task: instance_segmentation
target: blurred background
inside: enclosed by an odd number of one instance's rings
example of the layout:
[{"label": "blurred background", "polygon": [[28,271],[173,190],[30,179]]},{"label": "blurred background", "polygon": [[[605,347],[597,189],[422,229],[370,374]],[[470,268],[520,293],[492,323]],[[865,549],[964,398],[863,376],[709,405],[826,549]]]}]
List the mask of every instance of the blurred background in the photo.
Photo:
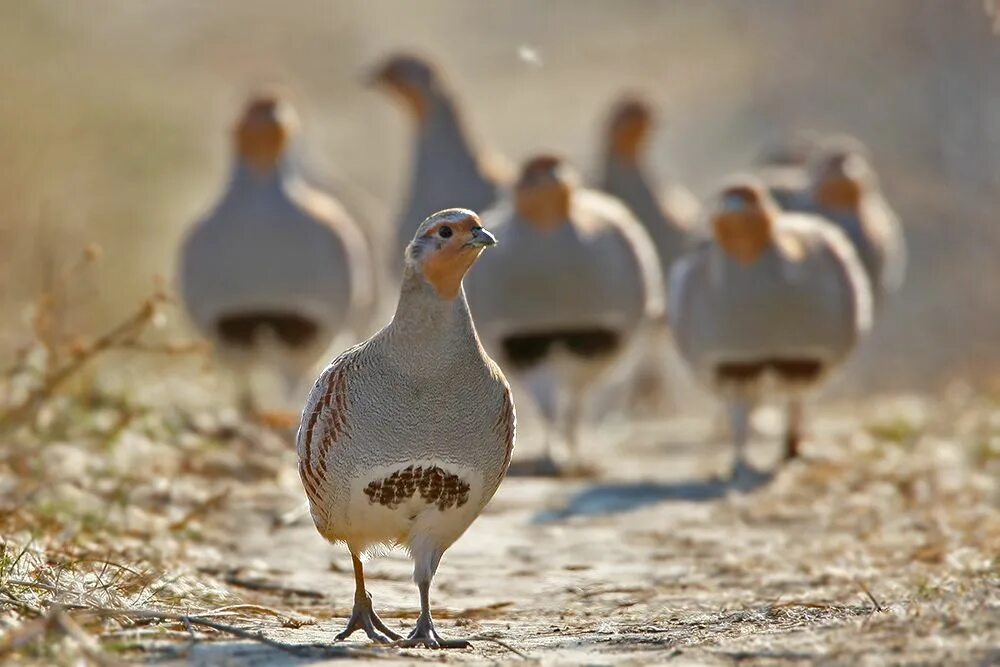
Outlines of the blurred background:
[{"label": "blurred background", "polygon": [[587,174],[595,167],[607,106],[623,91],[641,92],[658,106],[660,121],[650,165],[661,182],[679,181],[704,197],[726,174],[749,167],[761,152],[794,130],[849,131],[870,145],[885,193],[903,220],[912,258],[906,284],[841,383],[839,391],[933,390],[959,378],[975,385],[997,382],[1000,370],[1000,43],[982,0],[829,0],[824,2],[719,0],[713,3],[568,0],[474,3],[436,0],[418,3],[233,0],[107,0],[88,2],[0,0],[0,354],[5,359],[32,334],[26,323],[34,296],[91,241],[104,248],[104,259],[73,288],[67,326],[88,332],[134,308],[152,289],[157,275],[172,286],[176,248],[187,227],[210,207],[228,177],[231,128],[249,92],[276,83],[290,91],[304,121],[297,154],[313,180],[332,189],[367,227],[381,234],[398,207],[409,164],[410,127],[399,110],[363,84],[364,73],[384,55],[405,47],[437,60],[466,111],[467,125],[484,144],[516,161],[541,149],[561,152]]}]

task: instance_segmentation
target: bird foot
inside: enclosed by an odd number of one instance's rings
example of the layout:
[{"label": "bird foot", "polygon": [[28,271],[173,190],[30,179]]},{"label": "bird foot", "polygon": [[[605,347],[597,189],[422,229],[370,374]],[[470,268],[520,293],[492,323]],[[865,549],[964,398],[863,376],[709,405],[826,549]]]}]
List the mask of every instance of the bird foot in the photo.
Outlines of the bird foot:
[{"label": "bird foot", "polygon": [[752,491],[761,486],[770,480],[772,475],[766,472],[760,471],[741,459],[734,463],[730,477],[729,485],[734,490],[741,493],[747,493]]},{"label": "bird foot", "polygon": [[457,639],[449,640],[443,638],[438,634],[430,617],[421,615],[418,619],[416,626],[407,638],[396,641],[395,645],[404,648],[414,648],[419,647],[437,649],[462,649],[471,647],[471,643],[466,640]]},{"label": "bird foot", "polygon": [[346,629],[336,636],[336,641],[342,641],[348,638],[356,631],[360,629],[374,642],[385,644],[401,640],[401,636],[389,629],[373,610],[371,593],[367,593],[364,600],[356,600],[353,610]]}]

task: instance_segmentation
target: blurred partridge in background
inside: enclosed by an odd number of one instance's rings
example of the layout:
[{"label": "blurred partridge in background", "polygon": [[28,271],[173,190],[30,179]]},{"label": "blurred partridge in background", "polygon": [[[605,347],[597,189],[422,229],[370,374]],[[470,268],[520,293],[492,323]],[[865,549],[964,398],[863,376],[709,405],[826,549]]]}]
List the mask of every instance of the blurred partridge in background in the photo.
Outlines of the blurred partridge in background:
[{"label": "blurred partridge in background", "polygon": [[[699,212],[699,203],[687,189],[677,184],[661,187],[656,185],[643,164],[654,122],[652,109],[648,103],[636,96],[624,96],[612,108],[603,139],[603,161],[599,187],[625,203],[646,230],[655,247],[664,279],[668,278],[670,266],[688,249]],[[675,407],[674,395],[680,392],[671,341],[665,320],[661,325],[648,329],[639,354],[634,357],[635,366],[629,375],[632,383],[627,409],[635,414],[661,418]]]},{"label": "blurred partridge in background", "polygon": [[638,98],[629,96],[620,100],[612,110],[604,139],[604,156],[600,187],[626,204],[646,230],[653,242],[664,271],[668,271],[673,262],[687,249],[690,234],[699,214],[699,203],[688,190],[674,183],[662,189],[652,181],[643,164],[643,158],[648,146],[653,123],[653,115],[649,104]]},{"label": "blurred partridge in background", "polygon": [[818,160],[809,199],[802,209],[822,216],[834,224],[846,234],[856,250],[871,283],[875,306],[879,310],[887,297],[901,288],[906,270],[906,246],[901,223],[881,192],[876,174],[863,148],[848,144],[830,148]]},{"label": "blurred partridge in background", "polygon": [[364,237],[350,215],[330,197],[305,183],[291,168],[287,148],[299,125],[289,102],[270,94],[251,98],[233,133],[236,155],[228,186],[209,214],[194,225],[181,247],[178,270],[182,300],[194,324],[215,346],[221,360],[239,375],[245,401],[252,402],[251,376],[257,370],[276,375],[284,390],[283,400],[298,402],[296,393],[319,358],[340,335],[356,339],[368,325],[373,299],[372,263]]},{"label": "blurred partridge in background", "polygon": [[511,197],[484,215],[484,222],[500,236],[502,244],[482,260],[479,270],[469,277],[470,302],[486,346],[508,372],[530,391],[547,423],[546,456],[540,467],[545,472],[571,471],[580,464],[576,454],[585,398],[609,378],[610,372],[628,355],[643,328],[662,313],[663,283],[655,250],[647,234],[624,205],[607,195],[579,187],[572,171],[558,157],[542,156],[526,161]]},{"label": "blurred partridge in background", "polygon": [[759,181],[748,179],[724,188],[711,218],[712,237],[677,264],[671,277],[670,318],[680,353],[697,377],[726,401],[735,449],[732,477],[739,486],[753,484],[756,475],[744,459],[753,406],[771,389],[788,400],[785,458],[797,457],[802,436],[802,403],[804,392],[816,386],[847,358],[871,323],[871,293],[863,268],[846,236],[832,225],[815,216],[782,212]]},{"label": "blurred partridge in background", "polygon": [[376,69],[372,81],[396,97],[414,124],[414,133],[408,189],[396,223],[396,244],[387,260],[391,271],[398,275],[401,255],[411,240],[419,222],[436,211],[455,206],[463,206],[476,210],[484,210],[497,200],[502,186],[509,178],[502,162],[481,152],[465,126],[459,105],[433,64],[415,55],[399,54],[390,57]]}]

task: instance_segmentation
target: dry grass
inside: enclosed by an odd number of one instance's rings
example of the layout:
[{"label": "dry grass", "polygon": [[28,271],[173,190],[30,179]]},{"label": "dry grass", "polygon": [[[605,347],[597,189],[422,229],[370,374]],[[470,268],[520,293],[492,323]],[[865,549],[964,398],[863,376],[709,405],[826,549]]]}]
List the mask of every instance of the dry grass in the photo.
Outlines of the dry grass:
[{"label": "dry grass", "polygon": [[[231,606],[240,601],[220,581],[198,572],[191,562],[202,562],[214,552],[202,535],[202,524],[214,514],[229,511],[242,495],[233,486],[280,477],[284,442],[267,431],[173,408],[134,402],[128,390],[110,394],[99,382],[94,368],[141,363],[145,355],[178,357],[204,354],[204,345],[163,339],[159,332],[171,300],[159,290],[116,325],[93,337],[65,336],[63,322],[74,284],[99,255],[90,247],[37,300],[31,320],[32,341],[17,352],[15,362],[0,377],[0,626],[5,632],[0,654],[69,665],[80,655],[101,663],[104,649],[126,649],[132,642],[112,639],[134,629],[138,634],[170,636],[172,626],[190,635],[192,625],[214,625],[206,618],[256,619],[260,608]],[[90,633],[101,639],[112,638],[105,648]]]},{"label": "dry grass", "polygon": [[[806,463],[794,466],[749,496],[727,494],[706,478],[719,455],[701,445],[702,432],[660,424],[628,435],[604,474],[608,482],[508,480],[489,512],[455,548],[439,578],[439,621],[478,640],[475,651],[452,654],[454,660],[633,661],[747,662],[754,664],[924,662],[974,663],[989,658],[988,648],[1000,639],[1000,401],[957,385],[937,399],[877,399],[863,409],[827,410]],[[202,347],[165,337],[172,303],[160,290],[108,330],[92,336],[68,335],[61,309],[73,300],[71,287],[97,259],[90,249],[36,302],[28,344],[0,380],[0,658],[28,664],[105,664],[148,659],[231,659],[247,664],[269,664],[279,654],[313,660],[346,656],[421,659],[422,652],[330,645],[330,637],[350,611],[350,568],[326,562],[323,545],[308,523],[276,529],[276,519],[301,501],[288,436],[242,420],[221,402],[186,408],[183,400],[143,400],[135,385],[105,383],[101,368],[141,367],[152,358],[203,360]],[[369,579],[386,605],[384,616],[404,626],[412,622],[415,604],[405,562],[392,558],[369,568]],[[199,654],[201,643],[229,638],[244,644],[217,644],[219,653]],[[180,386],[194,391],[212,378],[197,372]],[[593,447],[604,452],[612,435],[598,430]],[[247,640],[260,648],[245,656]]]}]

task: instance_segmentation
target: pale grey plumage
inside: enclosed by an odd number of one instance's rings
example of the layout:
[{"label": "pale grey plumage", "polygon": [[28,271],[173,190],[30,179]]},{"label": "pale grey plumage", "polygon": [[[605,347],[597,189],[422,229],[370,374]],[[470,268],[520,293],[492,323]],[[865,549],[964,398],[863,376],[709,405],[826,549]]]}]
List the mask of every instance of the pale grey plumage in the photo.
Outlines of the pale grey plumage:
[{"label": "pale grey plumage", "polygon": [[[511,392],[500,370],[483,351],[461,286],[452,298],[444,298],[430,263],[464,242],[457,252],[472,263],[481,248],[494,242],[471,211],[455,209],[434,215],[422,224],[409,248],[399,302],[392,321],[370,339],[343,353],[321,374],[307,400],[297,440],[300,473],[310,501],[312,515],[318,531],[330,542],[345,541],[355,557],[382,546],[403,545],[413,554],[417,585],[428,586],[444,551],[467,529],[496,491],[510,461],[516,422]],[[445,240],[434,231],[447,224],[455,231]]]},{"label": "pale grey plumage", "polygon": [[413,117],[415,130],[407,192],[396,222],[396,240],[389,266],[398,274],[399,257],[412,238],[419,222],[436,211],[458,205],[475,210],[485,210],[497,200],[506,177],[502,163],[483,154],[468,132],[454,96],[433,65],[414,55],[398,55],[391,58],[379,69],[376,80],[401,96]]},{"label": "pale grey plumage", "polygon": [[820,215],[841,229],[852,243],[871,283],[875,306],[880,307],[887,296],[902,287],[906,266],[906,245],[902,227],[897,216],[882,194],[867,148],[861,141],[848,135],[810,136],[797,153],[799,160],[796,164],[769,164],[758,170],[757,174],[764,182],[782,209]]},{"label": "pale grey plumage", "polygon": [[841,229],[851,241],[863,265],[871,283],[876,306],[881,306],[887,296],[899,290],[905,277],[907,254],[905,239],[900,221],[880,190],[876,174],[862,152],[836,152],[826,157],[817,168],[809,199],[799,209],[821,215]]},{"label": "pale grey plumage", "polygon": [[786,458],[797,456],[800,438],[802,392],[815,386],[847,358],[871,323],[871,298],[869,282],[851,244],[840,230],[817,216],[780,212],[761,182],[751,181],[725,189],[721,198],[722,205],[713,218],[714,236],[675,265],[671,277],[669,316],[678,350],[697,377],[728,401],[736,455],[732,474],[737,481],[746,481],[747,471],[742,454],[749,436],[749,418],[754,403],[769,385],[789,394]]},{"label": "pale grey plumage", "polygon": [[811,176],[806,165],[781,164],[779,165],[764,165],[754,170],[754,175],[762,181],[771,196],[782,209],[793,211],[803,211],[809,207],[811,184]]},{"label": "pale grey plumage", "polygon": [[[776,234],[792,240],[791,251],[777,244],[769,246],[757,261],[747,267],[733,260],[715,242],[707,241],[676,266],[671,277],[672,289],[669,299],[669,313],[678,347],[687,363],[709,386],[717,384],[713,372],[720,362],[740,362],[783,357],[805,357],[822,359],[833,369],[851,352],[870,323],[870,298],[867,282],[852,248],[842,233],[815,217],[784,213],[776,223]],[[803,252],[801,259],[788,254]]]},{"label": "pale grey plumage", "polygon": [[[486,257],[467,283],[472,307],[485,344],[515,377],[529,388],[549,422],[561,430],[572,457],[581,401],[585,393],[606,377],[606,373],[630,351],[640,329],[663,312],[663,282],[654,248],[643,228],[620,202],[604,194],[577,188],[557,159],[543,157],[528,161],[512,197],[484,215],[484,221],[501,235],[503,243]],[[521,359],[514,341],[537,337],[529,346],[542,345],[541,359]],[[534,201],[540,208],[538,214],[526,213],[525,193],[537,187],[546,201]],[[582,348],[574,350],[572,341],[576,335]],[[598,349],[587,349],[595,335]]]},{"label": "pale grey plumage", "polygon": [[[306,319],[317,329],[314,337],[294,348],[272,339],[267,352],[269,361],[277,361],[285,375],[294,378],[307,371],[338,334],[362,332],[373,301],[372,263],[363,235],[349,214],[334,199],[311,187],[295,174],[283,150],[288,132],[286,103],[267,98],[253,102],[240,126],[239,150],[228,187],[211,212],[192,227],[181,248],[178,271],[181,296],[194,324],[213,342],[224,357],[233,357],[242,364],[259,359],[261,348],[235,345],[219,332],[221,319],[248,313],[285,313]],[[268,136],[254,137],[253,132],[274,133]]]},{"label": "pale grey plumage", "polygon": [[602,193],[580,189],[574,192],[569,222],[545,233],[517,214],[508,200],[484,214],[484,221],[503,238],[503,243],[481,261],[478,272],[469,278],[468,289],[484,340],[492,340],[512,329],[525,332],[542,331],[556,327],[604,325],[623,331],[629,331],[662,311],[664,291],[660,284],[660,269],[648,237],[621,203]]},{"label": "pale grey plumage", "polygon": [[629,208],[645,229],[654,245],[666,278],[673,263],[689,248],[691,232],[699,213],[697,200],[688,190],[676,184],[672,184],[662,191],[654,187],[641,163],[641,153],[645,150],[652,122],[652,112],[647,103],[627,97],[614,108],[606,133],[602,172],[599,183],[602,190],[617,198]]}]

